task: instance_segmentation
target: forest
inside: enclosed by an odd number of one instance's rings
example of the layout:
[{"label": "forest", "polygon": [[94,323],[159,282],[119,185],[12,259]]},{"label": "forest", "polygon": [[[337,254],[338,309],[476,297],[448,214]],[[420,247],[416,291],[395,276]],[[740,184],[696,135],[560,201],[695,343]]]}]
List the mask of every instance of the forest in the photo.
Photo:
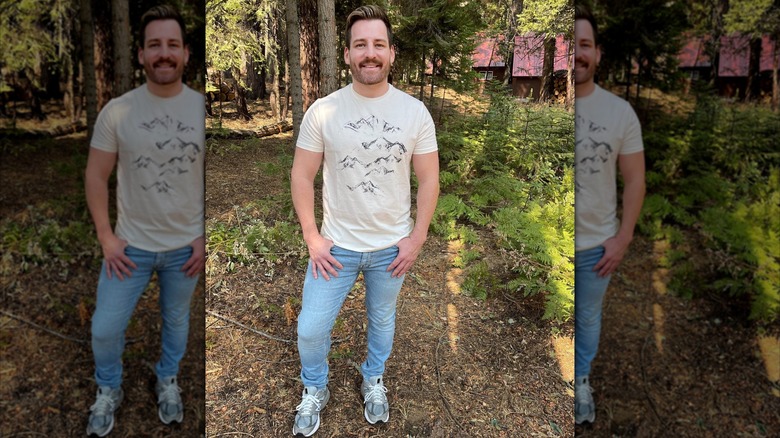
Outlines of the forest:
[{"label": "forest", "polygon": [[[365,352],[365,287],[359,280],[337,320],[330,359],[333,398],[320,432],[322,436],[517,436],[517,430],[541,436],[723,436],[772,436],[780,432],[780,127],[780,4],[779,0],[587,1],[599,21],[602,56],[596,82],[631,103],[642,125],[647,171],[647,195],[630,251],[612,282],[606,298],[601,346],[591,377],[599,412],[595,425],[573,426],[574,182],[573,2],[564,0],[386,0],[398,50],[390,82],[425,103],[436,124],[441,170],[441,194],[426,245],[400,293],[395,347],[386,371],[393,412],[389,425],[368,425],[360,418],[359,365]],[[143,295],[129,328],[125,380],[129,386],[116,428],[126,435],[287,435],[300,391],[295,327],[308,255],[290,197],[290,170],[299,123],[310,104],[352,81],[343,57],[345,17],[364,0],[175,0],[187,23],[190,58],[184,82],[207,95],[206,225],[208,262],[193,303],[190,341],[180,378],[187,409],[183,425],[169,429],[148,413],[154,407],[152,369],[160,345],[156,287]],[[0,0],[0,434],[82,435],[93,391],[89,325],[102,256],[84,198],[84,175],[91,125],[106,102],[145,81],[136,53],[139,16],[157,1]],[[493,46],[484,68],[477,65],[475,49]],[[530,35],[535,45],[525,52],[514,42]],[[526,59],[534,58],[539,75],[528,79]]]}]

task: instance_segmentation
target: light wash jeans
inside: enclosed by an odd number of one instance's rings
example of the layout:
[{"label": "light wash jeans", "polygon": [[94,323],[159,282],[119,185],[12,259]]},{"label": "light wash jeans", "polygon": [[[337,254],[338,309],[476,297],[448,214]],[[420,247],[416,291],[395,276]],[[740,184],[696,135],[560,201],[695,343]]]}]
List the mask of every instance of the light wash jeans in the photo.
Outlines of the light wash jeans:
[{"label": "light wash jeans", "polygon": [[179,363],[185,352],[188,336],[190,303],[199,276],[188,277],[180,269],[192,254],[192,247],[188,246],[175,250],[160,253],[145,251],[127,245],[125,253],[137,266],[132,275],[121,280],[115,275],[108,279],[104,260],[98,284],[96,309],[92,319],[92,346],[96,368],[95,379],[99,386],[119,387],[122,382],[122,356],[125,345],[125,333],[131,316],[140,297],[149,283],[152,273],[156,271],[160,288],[159,302],[162,319],[162,355],[155,367],[158,378],[177,376]]},{"label": "light wash jeans", "polygon": [[597,354],[601,327],[602,306],[603,299],[609,283],[611,276],[599,277],[593,268],[604,255],[605,248],[601,246],[575,253],[575,377],[589,376],[592,361]]},{"label": "light wash jeans", "polygon": [[366,379],[383,374],[385,362],[391,353],[395,327],[396,301],[405,277],[391,278],[391,272],[385,271],[398,254],[397,246],[374,252],[356,252],[333,246],[330,253],[344,266],[338,272],[339,276],[326,280],[320,275],[318,279],[313,279],[310,261],[304,283],[302,309],[298,319],[298,348],[302,365],[301,378],[305,386],[325,387],[328,382],[328,369],[327,357],[331,344],[331,333],[337,316],[346,297],[356,281],[358,275],[362,270],[366,288],[365,302],[368,320],[367,336],[368,352],[366,360],[361,366],[362,375]]}]

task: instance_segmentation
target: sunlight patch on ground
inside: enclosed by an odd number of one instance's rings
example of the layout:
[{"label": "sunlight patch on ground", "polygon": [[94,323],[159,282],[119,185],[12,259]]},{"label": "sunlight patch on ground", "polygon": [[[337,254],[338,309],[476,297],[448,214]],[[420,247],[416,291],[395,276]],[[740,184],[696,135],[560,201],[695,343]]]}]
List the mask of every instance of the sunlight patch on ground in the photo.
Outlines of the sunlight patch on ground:
[{"label": "sunlight patch on ground", "polygon": [[780,338],[772,336],[759,336],[758,339],[759,348],[763,359],[768,378],[773,387],[771,391],[774,396],[780,397]]},{"label": "sunlight patch on ground", "polygon": [[458,332],[458,312],[457,307],[451,303],[447,305],[447,314],[448,336],[450,348],[453,353],[457,353],[459,337]]},{"label": "sunlight patch on ground", "polygon": [[[664,331],[665,315],[663,308],[660,303],[653,303],[653,310],[654,339],[657,351],[662,355],[664,352],[663,343],[665,339]],[[667,268],[659,267],[652,272],[652,286],[654,290],[659,298],[665,296],[668,291],[668,286],[670,279],[670,273]],[[653,256],[656,264],[665,257],[666,252],[670,249],[670,245],[669,240],[658,240],[653,243]]]},{"label": "sunlight patch on ground", "polygon": [[656,347],[659,353],[663,354],[663,342],[665,337],[663,333],[665,318],[664,312],[662,307],[660,304],[654,303],[653,308],[654,334]]},{"label": "sunlight patch on ground", "polygon": [[[555,353],[556,358],[558,363],[561,376],[564,381],[569,382],[574,381],[574,338],[565,336],[552,336],[551,340]],[[574,396],[573,392],[569,395]]]}]

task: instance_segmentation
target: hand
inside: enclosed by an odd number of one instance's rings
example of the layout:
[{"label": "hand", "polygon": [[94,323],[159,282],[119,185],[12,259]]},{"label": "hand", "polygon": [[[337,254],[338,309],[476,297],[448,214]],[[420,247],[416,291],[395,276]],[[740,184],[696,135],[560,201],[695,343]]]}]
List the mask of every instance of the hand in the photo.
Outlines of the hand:
[{"label": "hand", "polygon": [[338,277],[338,273],[335,268],[342,269],[343,265],[330,253],[330,249],[333,247],[334,243],[330,240],[323,237],[318,233],[310,239],[306,241],[309,252],[312,269],[313,278],[318,280],[318,272],[323,276],[326,281],[330,281],[330,276]]},{"label": "hand", "polygon": [[413,265],[420,253],[425,239],[421,240],[410,236],[400,240],[397,244],[399,250],[398,254],[391,264],[388,266],[387,271],[392,271],[391,277],[400,277],[406,274],[406,273]]},{"label": "hand", "polygon": [[614,236],[603,243],[605,249],[605,253],[599,261],[594,267],[593,270],[598,272],[598,277],[605,277],[612,274],[618,267],[626,253],[632,238],[622,238],[618,236]]},{"label": "hand", "polygon": [[133,261],[125,255],[124,251],[128,244],[127,240],[121,239],[112,233],[100,241],[105,262],[106,268],[106,272],[108,279],[112,279],[112,273],[115,273],[119,280],[124,280],[124,276],[130,277],[132,274],[130,269],[136,269],[137,267]]},{"label": "hand", "polygon": [[184,271],[187,277],[193,277],[202,272],[205,266],[205,240],[204,236],[200,236],[189,245],[193,248],[192,254],[182,267],[180,271]]}]

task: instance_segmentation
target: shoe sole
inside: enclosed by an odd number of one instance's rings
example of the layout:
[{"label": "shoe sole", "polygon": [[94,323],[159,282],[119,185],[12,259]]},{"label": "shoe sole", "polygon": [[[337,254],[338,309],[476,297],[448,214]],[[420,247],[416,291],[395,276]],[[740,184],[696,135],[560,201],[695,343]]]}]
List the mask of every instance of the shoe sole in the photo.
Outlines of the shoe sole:
[{"label": "shoe sole", "polygon": [[379,422],[387,423],[389,420],[389,410],[387,413],[384,417],[385,418],[378,418],[372,421],[369,417],[369,413],[365,408],[364,410],[364,416],[368,423],[373,425]]},{"label": "shoe sole", "polygon": [[158,416],[161,422],[166,425],[169,425],[174,422],[181,424],[183,420],[183,412],[178,416],[166,422],[163,418],[163,416],[159,409],[158,410]]},{"label": "shoe sole", "polygon": [[99,434],[98,432],[94,431],[93,432],[89,426],[88,425],[87,432],[87,436],[90,436],[95,435],[102,438],[103,437],[107,436],[112,430],[114,426],[114,420],[113,417],[107,429],[103,434]]},{"label": "shoe sole", "polygon": [[586,422],[593,423],[594,423],[595,419],[595,413],[593,413],[593,414],[587,417],[579,419],[575,419],[575,423],[576,425],[580,425]]}]

